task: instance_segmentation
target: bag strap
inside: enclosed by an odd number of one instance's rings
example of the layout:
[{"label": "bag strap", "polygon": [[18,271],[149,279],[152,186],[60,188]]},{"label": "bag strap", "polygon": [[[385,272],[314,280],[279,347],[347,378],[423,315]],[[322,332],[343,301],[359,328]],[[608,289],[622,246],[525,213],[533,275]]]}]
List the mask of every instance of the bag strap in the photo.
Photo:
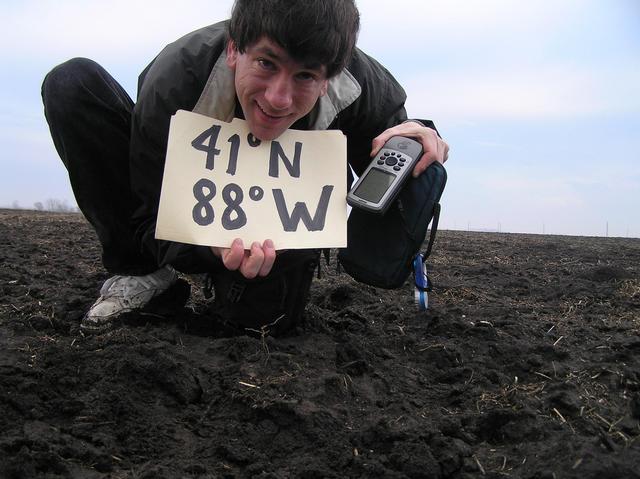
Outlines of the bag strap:
[{"label": "bag strap", "polygon": [[427,248],[424,253],[418,253],[413,260],[414,288],[414,301],[419,311],[426,311],[428,308],[428,292],[432,291],[433,285],[427,274],[426,261],[431,252],[437,231],[441,207],[438,202],[434,207],[430,236]]},{"label": "bag strap", "polygon": [[427,248],[423,254],[423,258],[422,261],[425,262],[431,253],[437,231],[440,213],[441,207],[439,203],[435,203],[432,223],[430,232],[430,236]]}]

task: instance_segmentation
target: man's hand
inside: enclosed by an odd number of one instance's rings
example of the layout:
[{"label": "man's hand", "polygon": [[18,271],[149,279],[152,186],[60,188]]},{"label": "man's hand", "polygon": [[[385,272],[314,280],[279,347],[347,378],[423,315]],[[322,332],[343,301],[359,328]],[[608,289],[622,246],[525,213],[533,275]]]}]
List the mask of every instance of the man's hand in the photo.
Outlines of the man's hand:
[{"label": "man's hand", "polygon": [[276,251],[272,240],[266,239],[261,246],[259,242],[254,242],[249,250],[245,250],[241,239],[236,238],[233,242],[230,248],[211,247],[212,252],[221,259],[225,267],[229,270],[239,270],[242,275],[248,279],[252,279],[258,276],[266,276],[271,270],[276,257]]},{"label": "man's hand", "polygon": [[414,168],[412,175],[417,177],[424,172],[429,165],[435,161],[442,163],[446,162],[448,158],[449,148],[448,144],[441,139],[433,129],[423,126],[416,122],[409,121],[395,126],[386,130],[374,139],[372,143],[372,148],[371,157],[374,157],[386,142],[393,136],[401,136],[410,137],[420,142],[423,148],[423,154]]}]

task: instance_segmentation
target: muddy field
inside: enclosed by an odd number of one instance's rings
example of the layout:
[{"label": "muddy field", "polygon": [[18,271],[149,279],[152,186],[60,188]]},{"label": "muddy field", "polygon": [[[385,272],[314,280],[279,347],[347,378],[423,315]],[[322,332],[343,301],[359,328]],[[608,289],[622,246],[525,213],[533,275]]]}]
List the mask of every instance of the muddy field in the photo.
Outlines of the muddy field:
[{"label": "muddy field", "polygon": [[324,264],[321,279],[315,279],[304,327],[288,338],[223,337],[211,323],[197,278],[186,278],[192,285],[192,298],[181,313],[170,318],[131,316],[123,327],[103,336],[83,337],[78,324],[107,276],[101,267],[95,235],[81,216],[0,210],[0,478],[72,477],[77,478],[371,478],[639,478],[640,466],[640,240],[477,233],[442,231],[430,263],[436,288],[428,315],[415,311],[411,286],[392,292],[360,285]]}]

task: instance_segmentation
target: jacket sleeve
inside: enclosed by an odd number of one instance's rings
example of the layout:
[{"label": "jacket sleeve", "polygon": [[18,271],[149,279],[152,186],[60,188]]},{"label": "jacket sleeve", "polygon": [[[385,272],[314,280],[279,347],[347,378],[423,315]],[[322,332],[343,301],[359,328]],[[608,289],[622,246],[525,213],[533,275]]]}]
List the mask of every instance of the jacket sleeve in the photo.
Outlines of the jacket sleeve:
[{"label": "jacket sleeve", "polygon": [[[136,240],[144,254],[153,258],[159,266],[170,264],[180,271],[188,273],[211,271],[221,267],[221,261],[213,255],[210,248],[155,239],[155,230],[167,145],[170,117],[179,109],[192,110],[198,99],[213,65],[224,47],[224,37],[211,30],[214,25],[190,34],[165,48],[139,77],[138,99],[133,112],[130,151],[130,175],[135,204],[132,218]],[[219,39],[212,45],[213,38]]]}]

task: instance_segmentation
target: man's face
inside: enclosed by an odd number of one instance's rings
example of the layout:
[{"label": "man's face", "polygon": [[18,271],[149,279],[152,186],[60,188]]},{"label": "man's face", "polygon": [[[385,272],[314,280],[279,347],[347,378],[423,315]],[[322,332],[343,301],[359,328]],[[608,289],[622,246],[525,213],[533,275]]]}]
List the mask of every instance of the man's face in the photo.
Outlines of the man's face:
[{"label": "man's face", "polygon": [[241,54],[237,51],[233,41],[229,41],[227,48],[227,64],[235,73],[235,90],[251,132],[258,138],[265,141],[277,138],[295,122],[311,111],[319,97],[324,95],[327,90],[326,67],[318,65],[304,65],[293,60],[284,49],[266,37],[263,37]]}]

